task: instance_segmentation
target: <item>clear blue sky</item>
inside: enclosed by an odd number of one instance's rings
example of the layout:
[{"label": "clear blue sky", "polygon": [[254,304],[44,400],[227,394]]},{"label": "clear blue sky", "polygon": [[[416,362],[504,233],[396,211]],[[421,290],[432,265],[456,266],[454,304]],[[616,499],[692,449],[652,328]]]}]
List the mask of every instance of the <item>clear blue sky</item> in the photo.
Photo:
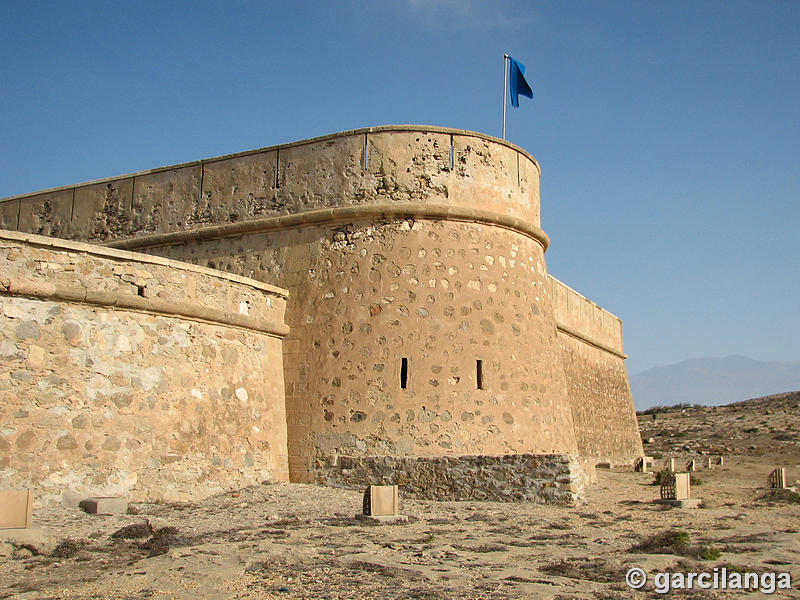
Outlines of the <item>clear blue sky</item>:
[{"label": "clear blue sky", "polygon": [[630,373],[692,357],[740,354],[763,360],[800,358],[800,1],[580,2],[375,0],[346,2],[4,2],[0,8],[0,197],[373,125],[416,122],[500,134],[503,52],[525,63],[535,97],[509,113],[508,138],[536,156],[542,166],[542,224],[553,240],[546,259],[551,273],[624,319]]}]

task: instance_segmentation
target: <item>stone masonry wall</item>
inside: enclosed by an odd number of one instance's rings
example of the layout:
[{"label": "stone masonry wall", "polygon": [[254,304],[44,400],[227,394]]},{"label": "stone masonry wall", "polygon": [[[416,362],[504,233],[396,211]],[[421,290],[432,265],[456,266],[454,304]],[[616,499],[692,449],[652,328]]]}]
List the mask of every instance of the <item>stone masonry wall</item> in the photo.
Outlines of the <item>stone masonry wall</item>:
[{"label": "stone masonry wall", "polygon": [[[559,354],[542,248],[528,237],[497,227],[417,219],[370,224],[358,223],[290,230],[149,249],[167,257],[260,276],[271,275],[276,284],[293,290],[294,301],[287,306],[287,323],[291,330],[285,345],[290,461],[293,478],[307,472],[312,480],[317,466],[331,455],[436,455],[534,453],[577,454],[572,421]],[[482,361],[483,379],[478,389],[477,360]],[[405,359],[405,388],[401,379]]]},{"label": "stone masonry wall", "polygon": [[555,306],[556,324],[579,452],[581,456],[618,464],[629,464],[644,453],[638,427],[623,354],[622,323],[620,319],[595,304],[550,275],[549,281]]},{"label": "stone masonry wall", "polygon": [[143,500],[186,500],[266,480],[288,480],[285,409],[281,344],[288,329],[283,323],[286,292],[257,282],[159,258],[36,236],[0,231],[0,488],[31,487],[46,501],[55,501],[64,493],[74,496],[120,494]]},{"label": "stone masonry wall", "polygon": [[569,335],[559,332],[562,358],[568,387],[578,449],[581,456],[592,457],[598,462],[605,461],[615,464],[630,464],[644,453],[641,438],[638,431],[636,417],[624,362],[622,358],[586,343]]},{"label": "stone masonry wall", "polygon": [[[585,420],[595,414],[614,424],[617,410],[632,412],[632,402],[616,392],[626,386],[620,321],[548,275],[544,256],[549,240],[540,227],[539,166],[530,154],[504,141],[471,132],[433,127],[387,125],[11,198],[0,202],[0,222],[11,228],[134,249],[234,273],[292,290],[286,317],[291,329],[284,348],[290,473],[293,481],[314,481],[319,467],[334,455],[469,455],[474,454],[606,452],[605,434]],[[565,353],[564,335],[587,346],[576,361]],[[608,366],[608,356],[590,350],[607,349],[618,361],[611,379],[596,376]],[[612,390],[582,391],[587,386],[613,380]],[[583,444],[576,442],[576,418],[581,419]],[[568,384],[564,360],[571,361]]]},{"label": "stone masonry wall", "polygon": [[583,502],[586,477],[581,467],[573,457],[558,455],[515,454],[502,456],[414,457],[340,457],[335,461],[331,460],[318,474],[317,480],[327,485],[359,489],[364,489],[364,481],[374,485],[399,485],[402,496],[434,500],[535,502],[562,505],[574,505]]}]

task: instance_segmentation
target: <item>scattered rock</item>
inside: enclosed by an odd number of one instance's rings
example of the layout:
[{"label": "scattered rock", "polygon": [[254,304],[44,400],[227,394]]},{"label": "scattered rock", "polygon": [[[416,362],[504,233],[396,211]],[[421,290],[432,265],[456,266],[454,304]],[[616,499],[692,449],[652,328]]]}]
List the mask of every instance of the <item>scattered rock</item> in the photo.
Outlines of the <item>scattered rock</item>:
[{"label": "scattered rock", "polygon": [[12,555],[13,559],[22,560],[34,556],[35,554],[30,548],[25,547],[21,548],[15,548]]},{"label": "scattered rock", "polygon": [[0,542],[0,557],[7,557],[12,556],[14,551],[14,547],[12,544],[4,542]]},{"label": "scattered rock", "polygon": [[147,521],[153,533],[154,532],[170,528],[176,529],[169,522],[163,519],[156,517],[147,517]]},{"label": "scattered rock", "polygon": [[12,545],[15,549],[27,549],[31,555],[48,555],[58,546],[58,541],[50,534],[39,528],[28,528],[24,529],[8,529],[0,530],[0,543],[4,543]]}]

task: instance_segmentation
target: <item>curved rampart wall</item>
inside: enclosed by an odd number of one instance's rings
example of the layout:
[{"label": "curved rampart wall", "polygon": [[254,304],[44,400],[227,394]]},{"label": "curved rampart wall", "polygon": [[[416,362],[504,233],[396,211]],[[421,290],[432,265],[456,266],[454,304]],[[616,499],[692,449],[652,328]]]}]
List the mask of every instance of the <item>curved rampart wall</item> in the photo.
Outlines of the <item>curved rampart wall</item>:
[{"label": "curved rampart wall", "polygon": [[0,242],[0,487],[31,487],[48,502],[67,492],[78,496],[123,494],[135,499],[185,500],[267,480],[288,481],[285,408],[281,345],[288,330],[283,321],[287,293],[263,283],[157,257],[2,230]]}]

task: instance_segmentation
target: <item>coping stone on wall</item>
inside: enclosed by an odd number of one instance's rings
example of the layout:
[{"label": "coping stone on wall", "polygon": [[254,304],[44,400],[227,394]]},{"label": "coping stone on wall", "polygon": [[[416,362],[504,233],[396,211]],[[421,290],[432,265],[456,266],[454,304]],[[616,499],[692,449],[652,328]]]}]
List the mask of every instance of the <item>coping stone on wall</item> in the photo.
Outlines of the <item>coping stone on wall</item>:
[{"label": "coping stone on wall", "polygon": [[242,276],[192,264],[151,255],[138,253],[111,247],[44,236],[34,234],[0,229],[0,240],[8,240],[45,248],[85,253],[101,257],[137,263],[158,265],[218,278],[245,285],[284,299],[288,299],[289,291],[279,287]]}]

